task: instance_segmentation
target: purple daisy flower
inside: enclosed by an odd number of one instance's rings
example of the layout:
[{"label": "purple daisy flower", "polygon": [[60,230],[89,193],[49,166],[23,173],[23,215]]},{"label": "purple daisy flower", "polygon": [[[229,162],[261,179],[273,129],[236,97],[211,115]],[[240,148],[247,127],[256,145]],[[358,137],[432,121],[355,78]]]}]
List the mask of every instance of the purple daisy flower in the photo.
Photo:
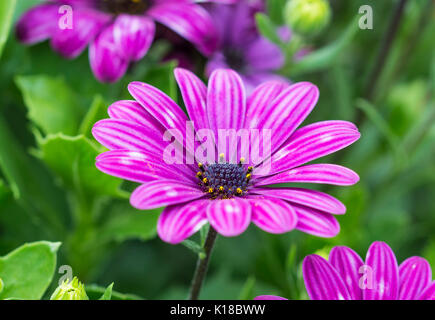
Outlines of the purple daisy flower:
[{"label": "purple daisy flower", "polygon": [[[303,276],[309,297],[313,300],[435,300],[435,283],[432,279],[432,273],[430,265],[426,259],[416,256],[408,258],[398,266],[394,253],[386,243],[377,241],[373,243],[368,250],[365,263],[355,251],[350,248],[343,246],[334,247],[330,252],[328,261],[319,255],[313,254],[306,257],[303,262]],[[275,296],[258,296],[258,300],[263,299],[284,298]]]},{"label": "purple daisy flower", "polygon": [[[97,79],[103,82],[115,82],[124,75],[130,63],[140,60],[145,56],[153,41],[155,33],[155,22],[159,22],[177,33],[195,45],[204,55],[211,55],[217,47],[217,34],[212,19],[206,10],[192,0],[49,0],[45,3],[34,7],[25,13],[18,22],[16,28],[16,33],[19,40],[26,44],[32,44],[51,39],[51,45],[54,50],[66,58],[74,58],[81,54],[89,44],[89,57],[92,70]],[[71,27],[60,27],[62,17],[65,13],[59,9],[64,5],[72,6]],[[209,2],[233,3],[235,0],[212,0]]]},{"label": "purple daisy flower", "polygon": [[[255,13],[261,10],[257,2],[246,0],[242,0],[234,5],[228,6],[210,5],[209,11],[214,20],[218,29],[219,43],[217,51],[210,57],[206,67],[206,75],[208,76],[215,70],[221,68],[230,68],[236,71],[241,75],[249,95],[256,86],[266,81],[275,80],[289,82],[286,78],[275,74],[284,64],[285,58],[279,46],[271,42],[259,34],[256,27],[255,17]],[[279,30],[284,41],[290,40],[290,32],[288,28],[284,27]]]},{"label": "purple daisy flower", "polygon": [[[335,198],[322,192],[297,187],[267,188],[272,184],[297,182],[339,185],[354,185],[360,178],[351,169],[331,164],[303,164],[341,149],[355,142],[361,136],[354,124],[344,121],[329,121],[319,122],[297,129],[315,106],[319,95],[317,87],[307,82],[296,83],[290,86],[281,82],[271,81],[258,86],[247,100],[241,77],[234,70],[222,69],[214,71],[210,76],[208,87],[190,71],[178,68],[175,73],[188,115],[172,100],[161,91],[145,83],[133,82],[127,88],[136,101],[117,101],[108,108],[110,118],[99,121],[93,127],[93,135],[99,142],[110,150],[97,157],[96,166],[105,173],[142,184],[131,194],[130,202],[135,208],[147,210],[166,206],[158,221],[158,234],[164,241],[175,244],[187,239],[207,222],[219,233],[225,236],[236,236],[245,231],[251,221],[260,228],[271,233],[283,233],[296,229],[321,237],[333,237],[339,232],[339,225],[334,215],[345,214],[345,206]],[[238,143],[235,150],[220,148],[221,132],[245,130],[271,132],[268,152],[264,152],[268,145],[261,144],[261,156],[256,161],[239,156],[247,145]],[[205,163],[197,160],[198,153],[191,150],[196,146],[186,138],[189,134],[186,124],[192,121],[195,132],[211,131],[220,141],[209,141],[212,150],[217,149],[219,156],[211,156]],[[169,146],[175,154],[181,152],[183,162],[171,164],[164,160]],[[182,134],[174,134],[175,142],[167,133],[174,130]],[[269,166],[267,171],[262,165],[267,162]],[[226,150],[228,156],[223,155],[220,150]],[[253,142],[250,151],[256,149]],[[196,155],[190,160],[190,154]]]}]

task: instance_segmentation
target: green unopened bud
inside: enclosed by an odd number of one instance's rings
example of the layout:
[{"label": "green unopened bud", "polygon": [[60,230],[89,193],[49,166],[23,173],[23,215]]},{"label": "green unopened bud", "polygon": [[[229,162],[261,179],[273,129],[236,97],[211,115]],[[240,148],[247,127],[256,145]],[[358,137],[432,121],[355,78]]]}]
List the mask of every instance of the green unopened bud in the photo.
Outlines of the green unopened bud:
[{"label": "green unopened bud", "polygon": [[50,299],[51,300],[89,300],[87,295],[83,284],[79,282],[78,278],[74,277],[72,281],[66,280],[55,290]]},{"label": "green unopened bud", "polygon": [[295,32],[304,35],[315,35],[324,29],[329,23],[331,16],[331,11],[329,3],[327,0],[289,0],[286,4],[284,11],[284,18],[289,27]]},{"label": "green unopened bud", "polygon": [[0,279],[0,295],[2,293],[4,286],[4,284],[1,278]]}]

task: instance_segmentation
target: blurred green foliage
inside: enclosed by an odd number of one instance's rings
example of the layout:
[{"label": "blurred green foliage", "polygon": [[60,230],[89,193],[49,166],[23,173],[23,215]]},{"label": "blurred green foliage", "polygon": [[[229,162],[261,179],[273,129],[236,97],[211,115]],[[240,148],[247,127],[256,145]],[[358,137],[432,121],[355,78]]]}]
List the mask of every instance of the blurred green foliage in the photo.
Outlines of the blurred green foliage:
[{"label": "blurred green foliage", "polygon": [[[69,264],[84,283],[90,299],[108,298],[117,299],[148,298],[186,298],[198,254],[183,246],[172,246],[156,238],[155,226],[160,210],[141,212],[129,206],[128,195],[135,186],[99,172],[94,165],[94,159],[103,149],[90,134],[92,124],[106,116],[107,106],[114,101],[129,98],[126,85],[133,80],[148,82],[158,87],[182,104],[172,72],[176,62],[158,63],[170,45],[162,39],[154,44],[150,53],[118,83],[109,85],[98,83],[91,74],[86,53],[71,61],[62,59],[52,52],[47,42],[27,48],[18,43],[11,32],[0,60],[0,89],[2,93],[0,108],[0,256],[0,278],[5,282],[0,298],[39,298],[53,291],[60,276],[55,270],[58,241],[63,243],[58,252],[58,265]],[[435,267],[435,121],[435,61],[432,36],[435,32],[434,7],[432,1],[409,0],[372,98],[367,99],[366,90],[388,22],[386,18],[394,9],[395,1],[331,0],[332,14],[331,24],[321,35],[303,44],[311,46],[311,53],[301,60],[288,62],[282,72],[295,81],[311,81],[320,88],[320,101],[306,122],[341,119],[357,122],[363,137],[351,147],[321,160],[342,164],[358,172],[362,180],[353,187],[318,187],[340,199],[347,207],[347,214],[339,217],[341,233],[333,239],[322,239],[295,231],[284,235],[270,235],[252,226],[238,238],[219,238],[201,298],[218,299],[251,299],[258,294],[276,294],[295,299],[307,299],[299,266],[303,257],[314,252],[327,253],[332,246],[345,245],[353,248],[363,256],[372,240],[384,240],[392,247],[400,261],[411,255],[422,255]],[[295,44],[281,42],[274,32],[283,22],[279,9],[285,1],[268,0],[269,14],[256,16],[259,27],[264,35],[279,43],[292,60]],[[38,1],[18,0],[15,11],[2,2],[0,8],[0,34],[0,49],[9,29],[9,23]],[[367,4],[372,5],[374,13],[374,30],[357,29],[358,7]],[[34,271],[47,270],[46,278],[41,274],[34,275],[29,285],[16,290],[7,284],[20,278],[30,263],[39,266]],[[8,263],[14,259],[22,259],[22,269],[10,270]],[[21,246],[24,242],[50,241]],[[201,241],[198,233],[191,240]]]}]

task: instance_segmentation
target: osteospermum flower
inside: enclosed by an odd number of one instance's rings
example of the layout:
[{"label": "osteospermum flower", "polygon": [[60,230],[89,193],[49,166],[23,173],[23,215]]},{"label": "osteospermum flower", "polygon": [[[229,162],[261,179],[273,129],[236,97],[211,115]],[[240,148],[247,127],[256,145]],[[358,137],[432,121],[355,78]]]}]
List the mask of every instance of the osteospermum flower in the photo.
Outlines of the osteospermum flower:
[{"label": "osteospermum flower", "polygon": [[[16,27],[16,33],[19,40],[26,44],[32,44],[51,39],[52,48],[66,58],[74,58],[81,54],[89,44],[89,56],[91,68],[97,79],[103,82],[114,82],[124,75],[130,63],[140,60],[145,56],[153,41],[155,32],[155,21],[163,24],[194,44],[203,54],[208,55],[215,51],[217,40],[217,34],[211,18],[206,10],[192,0],[49,0],[45,3],[34,7],[25,13],[20,19]],[[62,5],[69,5],[73,8],[69,27],[66,23],[66,11],[59,10]],[[231,3],[238,0],[211,0],[210,2]]]},{"label": "osteospermum flower", "polygon": [[[218,29],[219,41],[218,48],[214,54],[210,57],[206,66],[206,75],[209,76],[212,71],[221,68],[230,68],[237,71],[241,76],[247,89],[248,94],[258,85],[266,81],[273,80],[288,82],[287,79],[276,74],[276,73],[284,64],[285,58],[279,46],[271,42],[259,34],[256,27],[255,15],[261,8],[258,3],[251,0],[241,0],[236,5],[226,6],[212,5],[209,9],[210,14],[214,19]],[[290,31],[285,27],[279,29],[280,36],[287,42],[290,38]]]},{"label": "osteospermum flower", "polygon": [[[234,70],[220,69],[212,73],[207,87],[192,72],[182,69],[175,69],[175,76],[181,91],[187,111],[187,116],[173,100],[156,88],[142,82],[133,82],[127,88],[136,101],[117,101],[108,108],[110,118],[99,121],[93,127],[93,135],[102,144],[110,150],[97,157],[96,166],[105,173],[141,183],[131,196],[130,203],[138,209],[151,209],[166,206],[159,219],[157,228],[159,236],[165,241],[175,244],[189,237],[208,221],[217,232],[225,236],[236,236],[245,231],[251,221],[260,228],[271,233],[283,233],[296,229],[322,237],[333,237],[339,232],[339,224],[333,215],[345,213],[345,207],[341,202],[329,195],[318,191],[294,187],[270,188],[265,187],[273,184],[298,182],[340,185],[353,185],[360,178],[351,170],[334,164],[303,164],[348,146],[361,136],[354,124],[344,121],[329,121],[319,122],[297,129],[315,106],[319,93],[317,87],[307,81],[290,85],[279,82],[267,82],[257,87],[247,100],[241,77]],[[188,163],[194,143],[189,142],[186,124],[190,118],[197,133],[210,131],[220,138],[219,132],[260,129],[270,133],[270,155],[263,153],[256,163],[243,157],[234,158],[245,145],[239,143],[234,153],[231,143],[227,148],[227,156],[222,151],[208,162],[197,161],[197,156]],[[165,159],[167,148],[183,156],[183,163],[168,163]],[[182,134],[174,134],[176,144],[166,131],[175,129]],[[210,142],[213,150],[223,141]],[[260,149],[267,149],[267,145],[261,144]]]},{"label": "osteospermum flower", "polygon": [[[435,300],[435,281],[432,281],[432,272],[429,263],[422,257],[414,256],[407,259],[398,266],[394,253],[385,242],[373,242],[368,251],[365,263],[357,253],[350,248],[342,246],[334,247],[330,252],[328,261],[318,255],[313,254],[306,257],[303,263],[303,276],[309,297],[313,300]],[[257,299],[284,299],[277,296],[258,296]]]}]

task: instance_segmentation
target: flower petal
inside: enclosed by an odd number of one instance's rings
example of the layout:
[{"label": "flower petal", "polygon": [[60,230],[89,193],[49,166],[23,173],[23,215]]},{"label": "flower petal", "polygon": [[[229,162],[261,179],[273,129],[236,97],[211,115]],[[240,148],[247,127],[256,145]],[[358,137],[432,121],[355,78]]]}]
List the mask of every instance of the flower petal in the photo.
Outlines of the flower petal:
[{"label": "flower petal", "polygon": [[160,238],[165,241],[172,244],[176,244],[181,242],[189,237],[199,230],[207,221],[205,212],[205,208],[210,200],[196,200],[198,201],[189,202],[177,205],[167,207],[162,213],[159,218],[157,226],[157,231]]},{"label": "flower petal", "polygon": [[122,100],[116,102],[109,106],[108,111],[109,116],[113,119],[125,120],[135,124],[147,127],[152,128],[157,132],[164,133],[164,127],[150,114],[144,109],[144,107],[137,102],[132,100]]},{"label": "flower petal", "polygon": [[353,185],[359,181],[358,175],[353,171],[347,168],[338,165],[328,164],[313,164],[291,169],[265,178],[261,178],[255,182],[255,185],[260,186],[274,184],[295,182],[306,183],[313,183],[337,185]]},{"label": "flower petal", "polygon": [[88,45],[100,32],[110,20],[110,16],[94,10],[87,9],[83,10],[75,9],[73,12],[73,25],[71,29],[66,28],[62,29],[58,27],[53,34],[51,41],[51,45],[54,50],[66,58],[74,58],[80,55],[85,50]]},{"label": "flower petal", "polygon": [[360,272],[360,268],[364,263],[360,256],[353,250],[347,247],[341,246],[337,246],[332,249],[329,255],[329,261],[332,266],[337,270],[341,277],[344,281],[351,296],[352,300],[362,300],[362,291],[359,285],[359,283],[361,276]]},{"label": "flower petal", "polygon": [[59,18],[58,13],[59,6],[53,4],[44,4],[33,7],[22,15],[16,25],[16,36],[22,43],[29,44],[34,44],[45,40],[51,37],[58,27],[57,23]]},{"label": "flower petal", "polygon": [[269,40],[265,38],[260,36],[251,43],[249,45],[245,52],[246,53],[245,58],[250,67],[257,72],[268,71],[274,71],[281,68],[285,62],[285,58],[281,51],[280,47]]},{"label": "flower petal", "polygon": [[418,300],[435,300],[435,281],[433,281],[422,293],[419,297]]},{"label": "flower petal", "polygon": [[176,180],[194,187],[197,187],[197,182],[194,178],[196,174],[183,164],[179,164],[165,165],[155,153],[149,151],[115,150],[102,153],[96,158],[96,165],[98,169],[107,174],[135,182],[144,183],[155,180]]},{"label": "flower petal", "polygon": [[92,133],[96,140],[109,149],[147,150],[151,150],[160,155],[162,155],[160,159],[163,161],[163,155],[162,153],[168,142],[164,142],[162,136],[153,128],[135,124],[125,120],[111,119],[105,119],[97,122],[92,129]]},{"label": "flower petal", "polygon": [[189,41],[196,45],[199,51],[206,55],[208,55],[214,52],[217,46],[217,32],[210,16],[205,9],[197,5],[191,4],[179,4],[175,5],[169,3],[165,4],[157,4],[147,11],[147,14],[156,20],[174,31]]},{"label": "flower petal", "polygon": [[200,198],[204,196],[204,193],[199,188],[186,185],[176,181],[162,180],[158,181],[154,181],[143,184],[134,190],[130,198],[130,202],[132,206],[138,209],[145,210],[153,209],[185,202]]},{"label": "flower petal", "polygon": [[271,295],[260,295],[262,296],[258,296],[253,299],[255,300],[289,300],[287,299],[279,296]]},{"label": "flower petal", "polygon": [[261,197],[255,197],[248,200],[251,204],[252,218],[252,222],[265,231],[271,233],[278,234],[288,232],[294,229],[297,223],[297,216],[293,207],[284,201],[277,199],[269,199]]},{"label": "flower petal", "polygon": [[340,226],[338,222],[334,216],[330,214],[307,207],[299,205],[293,204],[291,205],[295,210],[298,217],[298,222],[296,228],[297,229],[303,232],[317,236],[322,237],[328,238],[336,236],[340,230]]},{"label": "flower petal", "polygon": [[92,71],[98,80],[102,82],[115,82],[121,78],[125,73],[130,62],[118,54],[119,51],[114,39],[113,24],[103,30],[90,45],[89,50],[89,58]]},{"label": "flower petal", "polygon": [[315,254],[311,254],[304,258],[302,267],[304,280],[306,289],[311,300],[351,300],[351,297],[341,277],[335,269],[322,257]]},{"label": "flower petal", "polygon": [[209,127],[207,115],[207,88],[203,82],[194,74],[188,70],[180,68],[176,68],[174,71],[175,77],[181,92],[183,99],[185,105],[190,118],[194,122],[194,126],[196,130],[197,130]]},{"label": "flower petal", "polygon": [[339,122],[335,121],[325,121],[304,127],[296,131],[277,152],[272,155],[271,168],[270,173],[277,173],[299,166],[308,162],[335,152],[348,146],[360,138],[360,133],[354,129],[351,123],[345,124],[344,121]]},{"label": "flower petal", "polygon": [[432,279],[432,274],[430,265],[426,259],[420,257],[411,257],[402,262],[399,268],[400,287],[399,294],[399,300],[416,300],[420,296],[422,292],[430,283]]},{"label": "flower petal", "polygon": [[301,188],[254,188],[249,191],[256,194],[261,194],[269,197],[273,197],[289,201],[290,202],[299,204],[333,214],[344,214],[346,211],[346,206],[337,199],[325,193],[319,191]]},{"label": "flower petal", "polygon": [[368,278],[369,281],[371,277],[373,281],[373,286],[368,285],[367,288],[363,289],[363,294],[364,300],[397,300],[399,293],[399,276],[398,267],[395,255],[389,246],[383,242],[375,241],[370,247],[367,253],[366,259],[365,261],[367,266],[372,269],[369,269],[373,276]]},{"label": "flower petal", "polygon": [[236,236],[244,232],[247,228],[251,220],[251,207],[248,201],[241,199],[228,199],[224,200],[219,200],[211,201],[206,209],[207,217],[212,227],[215,228],[218,233],[228,237]]},{"label": "flower petal", "polygon": [[121,14],[116,19],[114,23],[114,40],[120,56],[129,61],[137,61],[143,58],[148,51],[153,41],[155,33],[155,25],[152,20],[144,16]]},{"label": "flower petal", "polygon": [[290,86],[282,91],[271,103],[267,109],[259,117],[257,129],[270,129],[272,138],[271,143],[271,151],[272,153],[286,141],[287,139],[305,119],[312,110],[317,102],[319,94],[318,88],[313,84],[306,82],[300,82]]}]

